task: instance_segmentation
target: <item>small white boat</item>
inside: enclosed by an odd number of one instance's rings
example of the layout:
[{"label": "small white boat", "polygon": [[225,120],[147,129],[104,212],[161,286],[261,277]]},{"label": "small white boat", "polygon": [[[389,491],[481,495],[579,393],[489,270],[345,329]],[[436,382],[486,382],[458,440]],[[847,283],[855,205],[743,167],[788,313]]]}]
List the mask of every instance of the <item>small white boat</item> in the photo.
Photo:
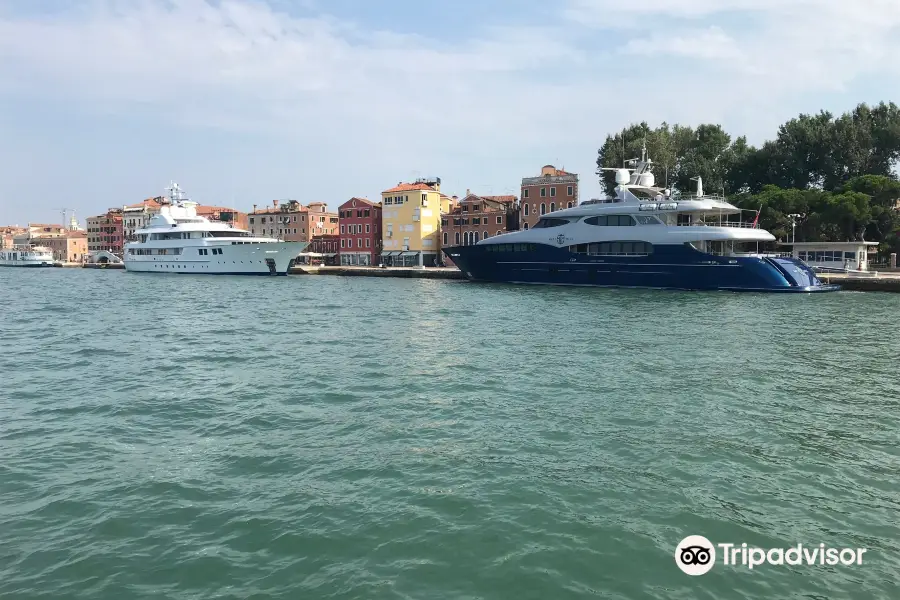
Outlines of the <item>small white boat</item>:
[{"label": "small white boat", "polygon": [[4,249],[0,250],[0,266],[19,267],[52,267],[54,264],[52,252],[48,247],[29,245],[19,245],[9,249]]},{"label": "small white boat", "polygon": [[173,183],[169,189],[169,200],[151,220],[147,226],[134,232],[137,240],[126,243],[124,257],[125,271],[186,274],[278,275],[286,275],[298,256],[307,246],[308,242],[285,242],[275,238],[255,237],[249,232],[224,223],[212,221],[197,214],[197,203],[182,198],[178,185]]}]

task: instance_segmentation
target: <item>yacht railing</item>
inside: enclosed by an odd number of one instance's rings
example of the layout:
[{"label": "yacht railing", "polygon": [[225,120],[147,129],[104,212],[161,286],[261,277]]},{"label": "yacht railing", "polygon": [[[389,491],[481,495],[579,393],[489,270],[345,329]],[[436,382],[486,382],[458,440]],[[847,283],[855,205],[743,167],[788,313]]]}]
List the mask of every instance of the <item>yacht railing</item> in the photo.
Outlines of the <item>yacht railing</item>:
[{"label": "yacht railing", "polygon": [[749,228],[753,229],[759,227],[758,223],[754,225],[752,222],[732,221],[708,222],[700,221],[702,222],[686,223],[677,223],[678,226],[695,226],[718,227]]}]

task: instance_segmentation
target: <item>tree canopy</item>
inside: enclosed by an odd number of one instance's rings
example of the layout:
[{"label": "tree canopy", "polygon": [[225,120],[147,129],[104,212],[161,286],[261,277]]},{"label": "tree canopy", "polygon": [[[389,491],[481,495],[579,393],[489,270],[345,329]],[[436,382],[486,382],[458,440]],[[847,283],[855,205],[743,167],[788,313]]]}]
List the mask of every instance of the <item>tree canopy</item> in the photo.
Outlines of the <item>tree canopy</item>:
[{"label": "tree canopy", "polygon": [[653,129],[645,122],[630,125],[621,132],[607,137],[597,156],[598,174],[607,194],[612,195],[615,187],[614,172],[599,169],[622,167],[625,160],[640,156],[644,144],[653,163],[658,184],[686,193],[694,192],[697,184],[692,178],[701,176],[707,193],[725,193],[739,207],[761,211],[760,225],[784,241],[791,237],[791,213],[804,215],[796,224],[797,241],[843,241],[863,239],[882,242],[884,250],[896,251],[900,245],[900,185],[896,170],[900,155],[900,108],[893,103],[882,103],[873,107],[863,104],[837,118],[826,110],[814,115],[802,114],[782,125],[773,139],[756,148],[748,144],[745,137],[732,138],[719,124],[702,124],[696,127],[662,124]]}]

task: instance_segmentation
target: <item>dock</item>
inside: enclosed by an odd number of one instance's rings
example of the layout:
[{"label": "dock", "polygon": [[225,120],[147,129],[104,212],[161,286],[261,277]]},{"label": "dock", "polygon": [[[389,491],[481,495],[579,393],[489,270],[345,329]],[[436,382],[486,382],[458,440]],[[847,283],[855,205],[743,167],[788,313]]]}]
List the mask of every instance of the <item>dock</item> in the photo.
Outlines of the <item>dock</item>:
[{"label": "dock", "polygon": [[842,273],[820,273],[816,275],[825,283],[840,285],[843,290],[852,291],[874,291],[891,292],[896,293],[900,292],[900,272],[889,272],[878,272],[865,275],[861,275]]},{"label": "dock", "polygon": [[465,275],[458,269],[454,267],[449,268],[435,267],[422,268],[406,267],[389,267],[319,266],[298,265],[291,268],[288,274],[295,275],[329,275],[375,277],[413,278],[426,279],[459,280],[465,279]]}]

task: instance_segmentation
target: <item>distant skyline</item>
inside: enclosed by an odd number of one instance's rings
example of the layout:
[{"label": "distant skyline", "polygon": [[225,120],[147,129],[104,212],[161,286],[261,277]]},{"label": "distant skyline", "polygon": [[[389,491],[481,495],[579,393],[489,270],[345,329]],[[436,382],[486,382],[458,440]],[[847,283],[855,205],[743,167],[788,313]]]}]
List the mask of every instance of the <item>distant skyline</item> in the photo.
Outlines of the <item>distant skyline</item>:
[{"label": "distant skyline", "polygon": [[61,221],[60,208],[76,209],[78,220],[164,193],[172,179],[195,201],[247,211],[275,200],[326,201],[332,211],[353,195],[378,200],[382,190],[417,177],[441,176],[444,193],[518,194],[521,177],[536,175],[549,163],[580,175],[581,200],[602,195],[595,171],[596,152],[607,136],[634,122],[721,123],[732,136],[746,135],[753,145],[775,136],[778,125],[802,112],[846,112],[862,102],[896,101],[900,95],[900,2],[890,0],[645,0],[637,4],[611,0],[413,2],[404,0],[2,0],[0,14],[0,225]]}]

